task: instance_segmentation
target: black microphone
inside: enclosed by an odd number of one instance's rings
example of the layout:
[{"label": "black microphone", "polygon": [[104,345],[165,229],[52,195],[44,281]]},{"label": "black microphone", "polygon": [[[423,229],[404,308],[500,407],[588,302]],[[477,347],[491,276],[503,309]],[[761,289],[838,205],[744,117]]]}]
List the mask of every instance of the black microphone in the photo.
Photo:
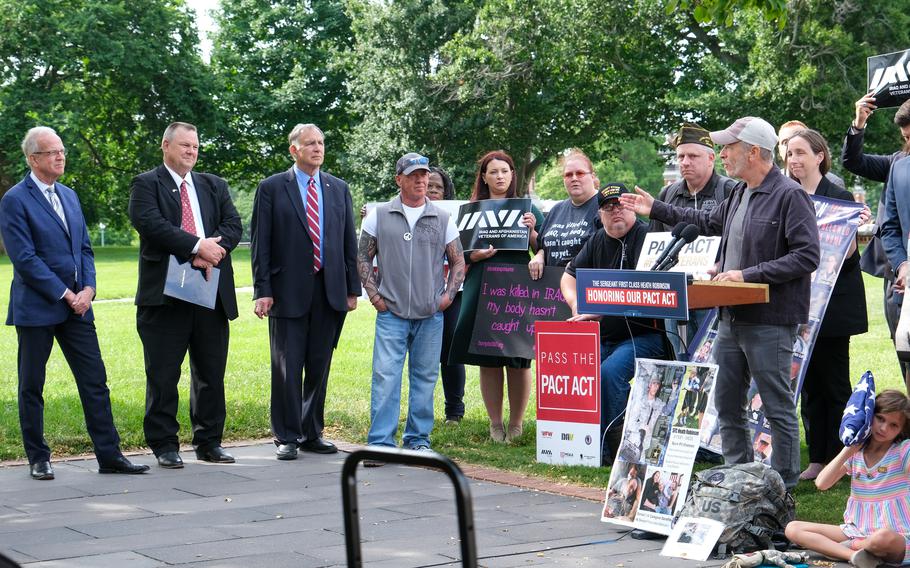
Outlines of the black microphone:
[{"label": "black microphone", "polygon": [[687,225],[685,222],[680,222],[672,228],[671,234],[673,238],[668,245],[654,263],[650,270],[653,271],[657,270],[657,267],[667,259],[670,249],[676,242],[679,239],[680,235]]},{"label": "black microphone", "polygon": [[655,269],[658,271],[667,271],[678,263],[678,255],[684,246],[694,241],[699,236],[698,229],[694,224],[690,224],[681,231],[679,238],[668,248],[668,253],[667,258]]}]

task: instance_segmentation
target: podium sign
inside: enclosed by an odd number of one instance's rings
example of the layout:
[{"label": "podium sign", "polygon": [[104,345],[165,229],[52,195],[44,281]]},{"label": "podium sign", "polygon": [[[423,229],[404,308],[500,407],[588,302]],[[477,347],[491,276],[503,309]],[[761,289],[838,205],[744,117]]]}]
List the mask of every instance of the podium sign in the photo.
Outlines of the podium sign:
[{"label": "podium sign", "polygon": [[537,460],[542,463],[596,467],[600,466],[601,452],[600,426],[601,416],[600,367],[600,347],[599,324],[594,322],[537,321],[535,326],[537,397]]},{"label": "podium sign", "polygon": [[617,316],[662,318],[684,320],[688,319],[687,290],[687,281],[685,273],[668,272],[593,269],[578,269],[576,273],[577,289],[577,312],[581,314],[595,314]]}]

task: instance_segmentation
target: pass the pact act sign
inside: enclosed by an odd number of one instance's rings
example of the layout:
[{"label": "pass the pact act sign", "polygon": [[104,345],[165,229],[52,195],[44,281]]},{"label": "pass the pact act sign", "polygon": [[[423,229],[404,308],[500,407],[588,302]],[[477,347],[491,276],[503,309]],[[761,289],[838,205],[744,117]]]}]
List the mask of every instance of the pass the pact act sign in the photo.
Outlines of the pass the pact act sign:
[{"label": "pass the pact act sign", "polygon": [[600,465],[601,451],[600,427],[601,411],[600,366],[600,343],[599,324],[594,322],[537,321],[535,331],[535,340],[537,384],[537,462],[564,465],[581,465],[596,467]]}]

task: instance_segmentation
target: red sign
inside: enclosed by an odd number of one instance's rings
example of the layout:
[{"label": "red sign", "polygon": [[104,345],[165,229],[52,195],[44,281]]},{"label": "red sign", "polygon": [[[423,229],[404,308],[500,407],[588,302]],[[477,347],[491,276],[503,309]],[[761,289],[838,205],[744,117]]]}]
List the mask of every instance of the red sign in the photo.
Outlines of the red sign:
[{"label": "red sign", "polygon": [[600,349],[599,324],[595,322],[539,321],[535,323],[537,388],[537,420],[594,424],[600,424]]}]

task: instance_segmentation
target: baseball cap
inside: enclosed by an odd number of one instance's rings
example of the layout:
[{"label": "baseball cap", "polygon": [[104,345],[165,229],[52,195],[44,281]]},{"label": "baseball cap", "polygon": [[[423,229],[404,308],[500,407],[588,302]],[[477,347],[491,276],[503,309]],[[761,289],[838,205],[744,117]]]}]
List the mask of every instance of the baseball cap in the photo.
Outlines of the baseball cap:
[{"label": "baseball cap", "polygon": [[417,170],[425,170],[429,171],[429,159],[417,153],[411,152],[400,157],[396,164],[396,175],[401,174],[408,175]]},{"label": "baseball cap", "polygon": [[744,117],[737,120],[730,126],[724,130],[711,132],[710,137],[713,142],[720,145],[732,144],[740,141],[772,151],[776,149],[778,139],[774,128],[763,119],[755,117]]},{"label": "baseball cap", "polygon": [[630,193],[630,192],[625,185],[619,182],[612,182],[607,184],[602,188],[600,190],[598,194],[598,205],[601,207],[611,200],[618,200],[620,195]]},{"label": "baseball cap", "polygon": [[670,146],[675,149],[678,145],[691,143],[705,146],[713,150],[714,147],[710,137],[710,133],[699,125],[694,123],[684,123],[675,135],[670,142]]}]

